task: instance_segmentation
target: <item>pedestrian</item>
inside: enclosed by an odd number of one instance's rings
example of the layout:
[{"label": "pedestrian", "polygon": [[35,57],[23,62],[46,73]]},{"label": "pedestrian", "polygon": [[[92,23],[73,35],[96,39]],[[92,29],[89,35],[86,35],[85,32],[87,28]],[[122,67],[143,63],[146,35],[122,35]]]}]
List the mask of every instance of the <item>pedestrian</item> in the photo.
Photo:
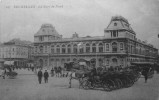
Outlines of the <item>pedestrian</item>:
[{"label": "pedestrian", "polygon": [[44,79],[45,83],[48,83],[48,79],[49,75],[47,71],[48,70],[45,70],[44,75]]},{"label": "pedestrian", "polygon": [[52,68],[51,71],[51,75],[53,78],[54,74],[54,68]]},{"label": "pedestrian", "polygon": [[2,74],[3,79],[5,79],[6,70],[4,68]]},{"label": "pedestrian", "polygon": [[41,68],[38,72],[38,79],[40,85],[41,83],[43,74],[41,70]]},{"label": "pedestrian", "polygon": [[142,76],[143,75],[145,79],[145,83],[147,83],[148,75],[149,68],[144,68],[142,72]]},{"label": "pedestrian", "polygon": [[57,70],[58,70],[58,77],[61,77],[62,73],[61,74],[62,69],[60,65]]}]

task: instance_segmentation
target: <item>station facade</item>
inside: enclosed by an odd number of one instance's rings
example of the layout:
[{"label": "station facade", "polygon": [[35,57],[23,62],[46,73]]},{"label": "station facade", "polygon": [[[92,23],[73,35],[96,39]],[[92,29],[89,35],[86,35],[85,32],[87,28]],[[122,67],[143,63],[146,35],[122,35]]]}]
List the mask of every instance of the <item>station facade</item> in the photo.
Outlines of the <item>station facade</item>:
[{"label": "station facade", "polygon": [[64,38],[56,31],[55,27],[50,24],[43,24],[39,30],[34,36],[34,57],[35,63],[37,66],[50,68],[49,67],[61,66],[63,67],[65,62],[76,61],[85,60],[90,62],[89,66],[93,66],[100,67],[98,66],[110,67],[110,66],[114,67],[118,66],[125,67],[131,65],[132,62],[150,62],[154,63],[157,61],[158,49],[157,49],[152,45],[140,40],[136,38],[136,34],[131,27],[128,21],[128,20],[121,16],[116,16],[112,17],[110,22],[106,28],[104,30],[104,35],[102,36],[93,36],[79,37],[77,33],[73,34],[71,38]]}]

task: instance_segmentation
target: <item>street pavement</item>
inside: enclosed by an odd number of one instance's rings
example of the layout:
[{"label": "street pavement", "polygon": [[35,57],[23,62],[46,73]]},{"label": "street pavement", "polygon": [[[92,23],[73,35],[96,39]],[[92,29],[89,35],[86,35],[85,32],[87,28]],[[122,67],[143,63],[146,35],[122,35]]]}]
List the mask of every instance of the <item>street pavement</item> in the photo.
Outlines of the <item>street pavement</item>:
[{"label": "street pavement", "polygon": [[18,76],[14,79],[8,79],[10,78],[2,79],[0,76],[0,100],[159,100],[159,74],[155,74],[153,78],[149,79],[147,83],[144,83],[144,78],[140,78],[132,87],[119,89],[120,90],[115,90],[110,92],[106,92],[99,89],[94,90],[90,90],[78,89],[79,85],[77,80],[72,80],[72,88],[68,88],[69,86],[69,78],[65,78],[49,77],[49,83],[44,84],[44,80],[41,85],[38,83],[38,79],[34,72],[26,70],[16,70],[17,73],[18,71]]}]

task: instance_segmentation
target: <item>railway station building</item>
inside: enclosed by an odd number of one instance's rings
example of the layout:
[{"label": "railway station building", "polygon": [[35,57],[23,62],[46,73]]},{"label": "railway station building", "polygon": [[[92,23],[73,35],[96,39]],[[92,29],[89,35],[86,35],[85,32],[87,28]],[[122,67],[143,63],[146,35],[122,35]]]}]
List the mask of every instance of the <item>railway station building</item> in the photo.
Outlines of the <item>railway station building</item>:
[{"label": "railway station building", "polygon": [[144,41],[137,39],[136,34],[131,27],[128,21],[128,20],[121,16],[113,16],[108,24],[108,25],[103,31],[103,36],[92,36],[80,37],[79,34],[75,33],[69,38],[63,38],[61,34],[59,34],[55,27],[50,24],[43,24],[39,30],[34,36],[34,56],[35,64],[38,66],[45,67],[49,68],[57,66],[61,66],[63,67],[65,62],[66,63],[72,61],[90,61],[89,66],[93,66],[100,67],[98,66],[110,67],[110,66],[114,67],[118,66],[125,67],[131,65],[132,62],[149,62],[154,63],[157,61],[158,49]]}]

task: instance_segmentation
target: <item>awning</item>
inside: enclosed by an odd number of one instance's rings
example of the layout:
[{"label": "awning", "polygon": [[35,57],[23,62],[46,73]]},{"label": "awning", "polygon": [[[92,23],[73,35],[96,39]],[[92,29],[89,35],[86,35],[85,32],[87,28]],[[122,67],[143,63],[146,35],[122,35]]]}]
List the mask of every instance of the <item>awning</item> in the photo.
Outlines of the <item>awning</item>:
[{"label": "awning", "polygon": [[88,62],[92,60],[92,58],[82,58],[84,59],[80,59],[79,62],[86,62],[87,61]]},{"label": "awning", "polygon": [[130,64],[135,65],[154,65],[154,63],[150,62],[133,62]]},{"label": "awning", "polygon": [[79,62],[79,65],[85,65],[86,67],[86,62]]},{"label": "awning", "polygon": [[4,65],[14,65],[14,61],[6,61],[5,60]]},{"label": "awning", "polygon": [[32,63],[27,63],[28,66],[33,67],[35,65]]}]

